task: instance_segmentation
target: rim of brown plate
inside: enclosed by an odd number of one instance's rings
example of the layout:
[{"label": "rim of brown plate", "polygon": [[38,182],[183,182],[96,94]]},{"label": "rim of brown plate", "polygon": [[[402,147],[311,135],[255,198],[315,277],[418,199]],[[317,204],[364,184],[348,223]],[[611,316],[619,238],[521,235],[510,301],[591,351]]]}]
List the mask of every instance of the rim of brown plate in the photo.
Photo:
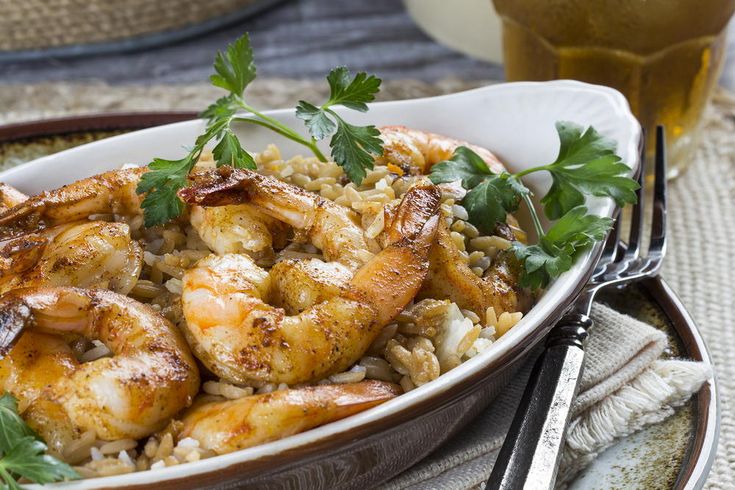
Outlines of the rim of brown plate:
[{"label": "rim of brown plate", "polygon": [[27,138],[35,138],[47,136],[55,136],[88,131],[138,130],[198,118],[198,113],[191,111],[169,111],[165,112],[135,112],[88,114],[19,122],[0,126],[0,142],[4,143]]},{"label": "rim of brown plate", "polygon": [[683,463],[674,486],[675,489],[697,489],[703,487],[715,459],[720,431],[720,404],[715,367],[706,344],[693,318],[672,288],[659,276],[641,282],[643,286],[670,321],[677,335],[682,342],[687,356],[691,360],[705,362],[713,371],[712,378],[704,383],[696,394],[695,409],[696,410],[694,435],[683,458]]},{"label": "rim of brown plate", "polygon": [[[0,126],[0,144],[30,138],[64,135],[88,131],[136,130],[198,118],[198,113],[190,111],[168,111],[164,112],[135,112],[90,114],[16,123]],[[719,419],[719,402],[716,377],[705,383],[697,393],[694,437],[689,445],[674,488],[679,489],[702,488],[714,461],[720,428]],[[714,368],[707,347],[693,319],[679,298],[662,278],[656,276],[641,283],[671,322],[677,334],[684,344],[687,355],[691,359],[705,362]],[[553,323],[559,319],[566,308],[578,295],[592,272],[591,268],[566,302],[557,306],[549,315],[549,324],[540,326],[520,343],[485,369],[471,376],[442,393],[442,398],[433,397],[420,403],[422,415],[446,403],[447,398],[453,399],[463,396],[484,380],[485,375],[495,367],[509,365],[511,360],[524,355],[547,333]],[[275,455],[283,466],[288,466],[297,460],[307,457],[312,457],[321,450],[360,437],[380,432],[389,426],[394,426],[417,416],[416,407],[411,407],[415,410],[404,410],[378,424],[363,427],[359,426],[347,434],[336,434],[316,441],[305,447],[296,447]],[[234,464],[219,471],[223,472],[238,471],[244,462],[256,476],[272,465],[274,456],[265,456],[258,459]],[[170,486],[180,480],[190,480],[206,474],[188,476],[183,479],[172,479],[160,482]],[[601,253],[603,247],[597,246],[596,255]],[[132,488],[147,488],[147,484]],[[284,456],[291,461],[284,463]],[[706,451],[706,458],[701,458]]]}]

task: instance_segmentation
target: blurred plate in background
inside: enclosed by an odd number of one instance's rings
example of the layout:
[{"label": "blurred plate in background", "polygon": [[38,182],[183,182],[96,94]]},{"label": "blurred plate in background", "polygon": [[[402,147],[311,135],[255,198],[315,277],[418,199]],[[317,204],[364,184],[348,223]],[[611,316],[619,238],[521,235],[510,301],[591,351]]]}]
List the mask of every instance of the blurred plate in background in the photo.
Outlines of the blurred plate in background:
[{"label": "blurred plate in background", "polygon": [[242,20],[284,0],[171,0],[161,1],[139,0],[118,0],[113,2],[105,0],[0,0],[0,34],[0,62],[80,56],[144,49],[193,37]]}]

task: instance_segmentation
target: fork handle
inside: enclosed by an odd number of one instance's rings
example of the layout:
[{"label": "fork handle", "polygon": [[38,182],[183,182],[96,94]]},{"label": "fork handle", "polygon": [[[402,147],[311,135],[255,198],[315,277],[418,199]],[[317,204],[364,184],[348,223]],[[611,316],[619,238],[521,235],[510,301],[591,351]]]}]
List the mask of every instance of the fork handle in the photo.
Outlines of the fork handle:
[{"label": "fork handle", "polygon": [[552,329],[547,339],[545,349],[535,364],[516,414],[494,466],[486,487],[490,490],[541,489],[552,489],[555,482],[571,406],[576,395],[583,368],[585,340],[593,321],[584,314],[572,313],[564,316]]}]

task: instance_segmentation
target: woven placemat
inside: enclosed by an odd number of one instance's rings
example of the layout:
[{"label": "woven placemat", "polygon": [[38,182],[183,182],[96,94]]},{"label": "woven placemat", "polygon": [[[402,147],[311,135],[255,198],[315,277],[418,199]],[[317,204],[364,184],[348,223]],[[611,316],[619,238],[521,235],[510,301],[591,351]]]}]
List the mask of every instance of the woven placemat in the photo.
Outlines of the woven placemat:
[{"label": "woven placemat", "polygon": [[[671,183],[670,190],[669,225],[670,247],[663,274],[693,314],[711,350],[721,391],[722,413],[721,434],[717,456],[706,488],[728,490],[735,488],[735,415],[732,405],[735,394],[735,311],[733,304],[735,289],[731,275],[735,269],[735,255],[731,250],[735,241],[735,97],[720,90],[707,110],[704,137],[695,159],[686,173]],[[200,110],[222,93],[206,85],[113,87],[102,84],[71,85],[66,83],[24,86],[0,86],[0,123],[74,114],[139,110]],[[326,95],[326,88],[322,82],[284,80],[261,80],[248,91],[249,102],[262,109],[293,106],[298,99],[318,99]],[[467,83],[453,79],[431,84],[410,80],[387,82],[379,95],[381,100],[429,96],[472,88],[489,82],[480,81]]]},{"label": "woven placemat", "polygon": [[262,6],[273,4],[275,0],[170,0],[162,1],[140,0],[0,0],[0,59],[24,59],[42,56],[64,56],[138,48],[169,42],[237,20],[257,10]]},{"label": "woven placemat", "polygon": [[[183,110],[200,111],[223,94],[222,90],[207,83],[179,85],[137,85],[113,86],[103,83],[63,83],[15,84],[0,85],[0,123],[5,123],[71,115],[89,114],[108,112]],[[299,99],[316,100],[325,99],[330,90],[326,82],[307,80],[277,79],[260,79],[247,89],[247,102],[261,109],[294,107]],[[492,81],[478,81],[466,82],[456,79],[444,79],[433,84],[415,80],[395,80],[383,82],[376,100],[395,100],[440,95],[474,88],[492,83]]]}]

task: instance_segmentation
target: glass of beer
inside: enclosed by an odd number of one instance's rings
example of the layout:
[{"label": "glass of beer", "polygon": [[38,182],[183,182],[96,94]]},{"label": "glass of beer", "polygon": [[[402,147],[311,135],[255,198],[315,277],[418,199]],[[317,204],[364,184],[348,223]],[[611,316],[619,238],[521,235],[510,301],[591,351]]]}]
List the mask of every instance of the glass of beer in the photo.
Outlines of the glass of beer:
[{"label": "glass of beer", "polygon": [[624,94],[652,142],[655,125],[662,124],[666,126],[670,177],[679,174],[692,159],[701,127],[701,116],[719,76],[726,44],[726,26],[735,9],[735,0],[492,0],[503,24],[503,46],[506,77],[509,81],[530,80],[573,79],[614,87]]}]

